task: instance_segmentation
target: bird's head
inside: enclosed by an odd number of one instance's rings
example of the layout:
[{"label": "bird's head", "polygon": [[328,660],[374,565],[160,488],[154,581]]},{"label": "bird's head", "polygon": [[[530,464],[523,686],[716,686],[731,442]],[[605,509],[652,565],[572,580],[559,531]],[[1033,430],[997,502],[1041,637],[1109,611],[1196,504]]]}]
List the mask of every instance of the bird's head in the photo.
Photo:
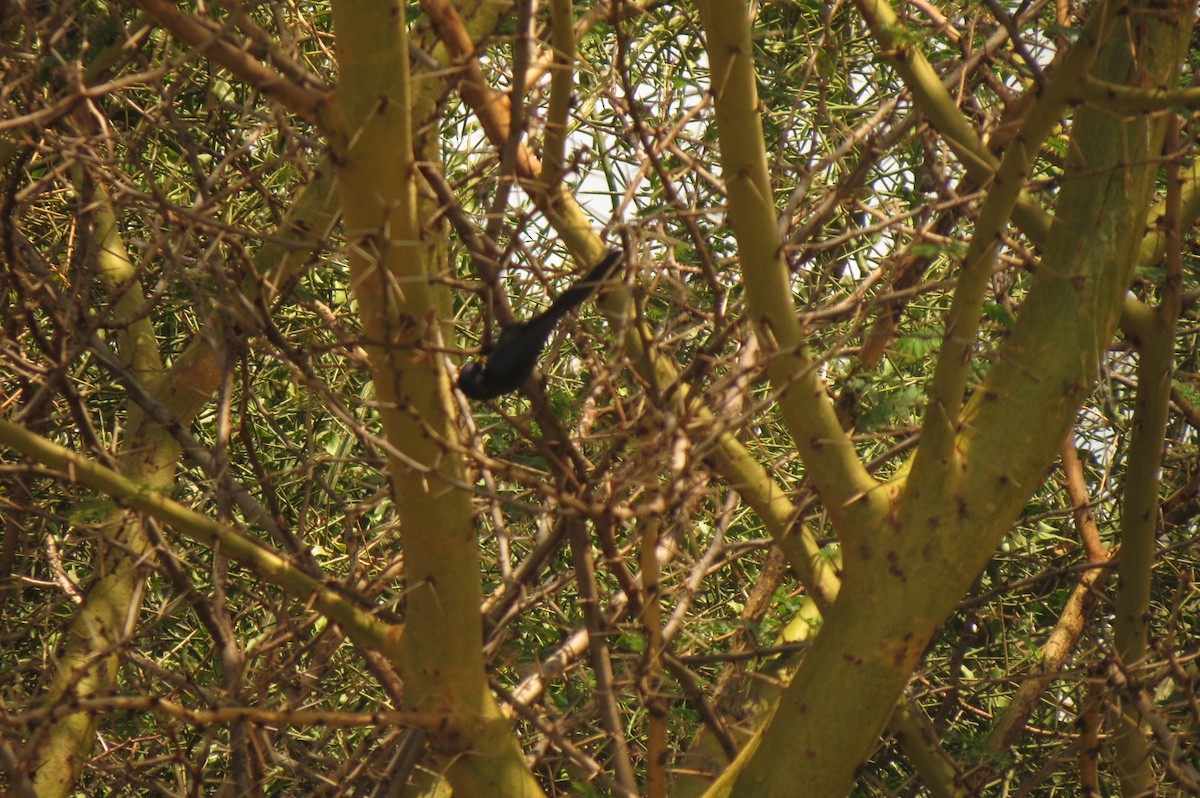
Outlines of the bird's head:
[{"label": "bird's head", "polygon": [[483,382],[484,370],[481,364],[473,360],[463,365],[456,383],[459,389],[467,396],[471,398],[483,398],[484,388]]}]

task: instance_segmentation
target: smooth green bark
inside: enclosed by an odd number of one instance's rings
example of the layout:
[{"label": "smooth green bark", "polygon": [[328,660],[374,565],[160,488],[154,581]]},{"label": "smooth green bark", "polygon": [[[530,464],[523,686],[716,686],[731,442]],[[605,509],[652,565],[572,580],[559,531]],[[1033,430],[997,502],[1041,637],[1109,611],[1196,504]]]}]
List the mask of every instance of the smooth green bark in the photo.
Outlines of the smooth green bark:
[{"label": "smooth green bark", "polygon": [[406,627],[397,664],[404,679],[408,709],[448,711],[448,724],[432,732],[429,739],[457,796],[541,796],[507,719],[501,714],[488,685],[480,641],[482,636],[480,564],[471,503],[461,459],[448,454],[456,439],[448,381],[440,356],[439,309],[445,306],[430,278],[431,268],[417,219],[407,28],[403,4],[342,0],[333,5],[341,79],[337,104],[343,128],[329,131],[337,152],[339,189],[350,246],[350,272],[362,322],[383,429],[389,444],[389,469],[405,553]]}]

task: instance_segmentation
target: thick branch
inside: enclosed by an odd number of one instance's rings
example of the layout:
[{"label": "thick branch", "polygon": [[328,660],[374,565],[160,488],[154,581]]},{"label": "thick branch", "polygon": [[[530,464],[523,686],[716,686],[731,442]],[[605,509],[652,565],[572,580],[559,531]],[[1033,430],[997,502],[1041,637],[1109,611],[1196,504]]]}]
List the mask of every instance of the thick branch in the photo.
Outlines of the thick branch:
[{"label": "thick branch", "polygon": [[849,547],[858,546],[858,529],[866,517],[878,518],[885,504],[874,478],[867,472],[840,423],[812,358],[808,355],[793,298],[790,274],[777,228],[757,91],[750,21],[744,4],[709,0],[699,3],[711,65],[712,85],[723,173],[753,324],[768,359],[768,370],[785,420],[808,469],[808,473]]}]

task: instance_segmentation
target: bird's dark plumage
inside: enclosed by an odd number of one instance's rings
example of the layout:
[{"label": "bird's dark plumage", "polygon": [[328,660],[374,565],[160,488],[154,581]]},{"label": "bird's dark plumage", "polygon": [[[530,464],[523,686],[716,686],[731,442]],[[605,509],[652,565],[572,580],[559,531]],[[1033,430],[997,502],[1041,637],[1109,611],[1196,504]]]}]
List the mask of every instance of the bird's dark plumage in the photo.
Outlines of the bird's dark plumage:
[{"label": "bird's dark plumage", "polygon": [[621,250],[612,250],[581,279],[556,298],[549,308],[530,320],[504,326],[486,362],[473,361],[463,365],[456,385],[467,397],[479,400],[491,399],[518,389],[532,374],[538,359],[554,328],[562,317],[593,294],[600,284],[610,276],[620,261],[622,254]]}]

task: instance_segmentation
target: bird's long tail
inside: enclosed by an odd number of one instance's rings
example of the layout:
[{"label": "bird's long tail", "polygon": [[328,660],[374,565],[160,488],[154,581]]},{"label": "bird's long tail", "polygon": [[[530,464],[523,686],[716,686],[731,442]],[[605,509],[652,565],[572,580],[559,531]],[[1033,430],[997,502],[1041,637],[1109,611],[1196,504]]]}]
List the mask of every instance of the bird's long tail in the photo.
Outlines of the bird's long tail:
[{"label": "bird's long tail", "polygon": [[621,249],[613,249],[582,278],[557,297],[544,314],[556,320],[564,315],[577,305],[581,303],[594,293],[597,289],[616,269],[621,260],[623,253]]}]

